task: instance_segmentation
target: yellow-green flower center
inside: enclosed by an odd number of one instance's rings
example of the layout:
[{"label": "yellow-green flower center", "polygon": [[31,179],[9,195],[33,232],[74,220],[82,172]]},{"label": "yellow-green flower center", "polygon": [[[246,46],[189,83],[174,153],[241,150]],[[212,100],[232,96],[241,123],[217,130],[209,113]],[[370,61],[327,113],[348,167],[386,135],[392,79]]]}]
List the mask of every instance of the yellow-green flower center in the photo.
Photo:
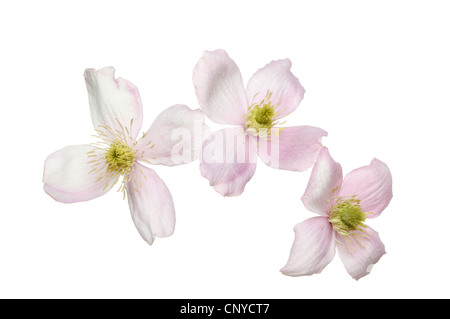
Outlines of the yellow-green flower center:
[{"label": "yellow-green flower center", "polygon": [[363,231],[361,227],[368,227],[363,223],[366,219],[367,213],[364,213],[362,209],[360,204],[360,200],[355,197],[357,196],[353,196],[349,198],[339,197],[337,198],[329,216],[329,220],[336,231],[341,235],[346,236],[350,235],[354,231]]},{"label": "yellow-green flower center", "polygon": [[276,120],[280,113],[275,110],[277,105],[273,105],[271,101],[272,93],[268,91],[264,99],[259,103],[253,103],[248,109],[246,123],[246,129],[251,132],[257,135],[270,135],[271,128],[278,124]]},{"label": "yellow-green flower center", "polygon": [[[90,169],[89,174],[95,174],[96,178],[95,183],[104,183],[103,191],[115,185],[121,177],[123,177],[121,185],[118,192],[122,191],[124,200],[128,184],[136,193],[142,186],[142,179],[148,179],[140,167],[135,165],[137,160],[151,163],[145,153],[154,147],[151,141],[146,138],[146,133],[137,141],[132,137],[133,119],[131,119],[128,125],[122,123],[116,118],[117,125],[100,124],[95,130],[97,134],[93,136],[101,140],[93,145],[98,146],[87,152],[87,164]],[[132,185],[126,183],[131,181],[133,181]],[[147,141],[142,142],[143,138]]]},{"label": "yellow-green flower center", "polygon": [[116,140],[110,146],[106,151],[105,156],[106,161],[108,165],[108,171],[115,172],[119,174],[123,174],[127,173],[134,164],[135,158],[135,153],[131,147],[126,144],[122,144],[121,142]]},{"label": "yellow-green flower center", "polygon": [[269,100],[269,103],[261,105],[256,106],[252,109],[250,111],[248,116],[257,127],[269,128],[273,126],[274,117],[275,111]]}]

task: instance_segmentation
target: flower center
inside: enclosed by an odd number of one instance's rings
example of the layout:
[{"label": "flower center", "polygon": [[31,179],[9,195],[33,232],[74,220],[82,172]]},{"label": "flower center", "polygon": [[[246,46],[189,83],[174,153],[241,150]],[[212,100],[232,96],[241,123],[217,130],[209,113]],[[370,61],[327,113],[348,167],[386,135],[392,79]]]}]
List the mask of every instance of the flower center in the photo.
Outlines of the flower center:
[{"label": "flower center", "polygon": [[274,109],[270,102],[269,103],[254,107],[251,111],[249,116],[254,119],[256,125],[261,127],[270,128],[272,125],[274,118]]},{"label": "flower center", "polygon": [[[123,176],[122,183],[118,191],[122,191],[125,199],[126,187],[126,182],[135,179],[134,165],[137,157],[142,157],[146,149],[139,149],[139,155],[137,155],[137,142],[130,134],[133,124],[133,118],[128,125],[124,125],[116,118],[118,126],[114,129],[110,126],[106,124],[99,125],[96,129],[97,135],[93,135],[101,140],[96,143],[92,143],[96,148],[87,152],[88,164],[90,168],[89,174],[93,174],[98,175],[94,183],[104,183],[103,190],[113,186],[117,183],[120,177]],[[141,170],[138,171],[143,174]]]},{"label": "flower center", "polygon": [[124,144],[117,140],[115,140],[106,151],[105,156],[106,161],[108,165],[108,171],[117,173],[121,175],[127,173],[134,164],[135,158],[135,152],[126,144]]},{"label": "flower center", "polygon": [[272,92],[268,91],[264,99],[258,104],[254,103],[248,108],[246,124],[246,130],[257,135],[270,135],[270,131],[272,127],[278,124],[276,120],[280,113],[275,110],[277,105],[273,105],[270,100],[272,96]]},{"label": "flower center", "polygon": [[368,214],[363,212],[360,204],[360,200],[356,199],[356,195],[349,198],[338,197],[330,213],[329,220],[333,227],[339,234],[343,236],[347,236],[351,235],[353,231],[363,231],[361,227],[367,227],[363,222],[365,221]]}]

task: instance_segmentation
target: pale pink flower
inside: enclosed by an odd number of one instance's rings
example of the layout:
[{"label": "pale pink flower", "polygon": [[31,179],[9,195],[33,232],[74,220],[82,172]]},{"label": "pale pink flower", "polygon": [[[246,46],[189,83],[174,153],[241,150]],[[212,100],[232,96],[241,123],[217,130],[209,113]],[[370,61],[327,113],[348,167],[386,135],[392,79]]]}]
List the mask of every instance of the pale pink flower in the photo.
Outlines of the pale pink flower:
[{"label": "pale pink flower", "polygon": [[[273,61],[257,71],[249,80],[245,89],[240,71],[233,60],[222,50],[205,52],[198,62],[193,73],[193,82],[200,107],[207,117],[218,124],[235,125],[218,131],[203,143],[203,158],[200,158],[200,170],[203,177],[207,178],[216,191],[225,196],[237,196],[243,192],[246,184],[252,177],[256,168],[256,153],[268,166],[293,171],[304,171],[313,165],[322,146],[321,137],[328,135],[323,129],[310,126],[300,126],[280,128],[280,120],[295,110],[303,98],[305,91],[298,80],[290,71],[291,63],[288,59]],[[205,151],[215,155],[213,160],[206,159]],[[240,154],[244,150],[244,155]]]},{"label": "pale pink flower", "polygon": [[[151,245],[155,237],[167,237],[173,233],[175,225],[175,213],[173,199],[167,187],[154,171],[140,163],[160,164],[169,166],[182,164],[172,158],[171,151],[176,142],[170,137],[173,131],[180,128],[192,133],[195,125],[203,126],[204,116],[200,110],[192,110],[184,105],[175,105],[165,110],[159,115],[146,133],[141,138],[137,138],[142,126],[142,106],[138,89],[130,82],[122,78],[114,79],[115,70],[111,66],[99,70],[87,69],[84,74],[88,92],[91,117],[99,143],[82,145],[68,146],[50,155],[45,162],[43,181],[45,191],[58,202],[71,203],[90,200],[105,194],[123,177],[119,190],[123,192],[123,198],[127,193],[132,219],[142,238]],[[193,146],[191,160],[195,159],[196,150]]]},{"label": "pale pink flower", "polygon": [[392,198],[392,179],[391,174],[386,164],[377,159],[373,159],[369,166],[361,167],[352,171],[343,178],[341,165],[331,158],[328,149],[324,147],[321,151],[311,173],[310,179],[302,199],[304,204],[307,209],[320,215],[309,219],[294,226],[295,238],[287,264],[280,270],[283,274],[291,276],[301,276],[319,273],[329,264],[334,257],[336,248],[343,263],[348,273],[356,280],[370,273],[372,267],[386,252],[377,232],[363,222],[367,219],[378,217],[387,206]]}]

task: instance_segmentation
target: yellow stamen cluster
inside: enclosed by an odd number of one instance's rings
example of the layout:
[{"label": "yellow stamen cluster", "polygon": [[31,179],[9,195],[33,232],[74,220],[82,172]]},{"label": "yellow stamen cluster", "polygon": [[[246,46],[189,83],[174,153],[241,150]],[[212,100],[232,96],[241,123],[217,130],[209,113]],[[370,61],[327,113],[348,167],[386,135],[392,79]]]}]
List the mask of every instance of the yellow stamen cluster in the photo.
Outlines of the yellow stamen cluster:
[{"label": "yellow stamen cluster", "polygon": [[105,158],[108,164],[108,168],[107,170],[111,172],[115,172],[121,175],[126,174],[134,164],[135,156],[135,152],[127,144],[123,144],[119,141],[115,140],[106,151]]},{"label": "yellow stamen cluster", "polygon": [[[364,248],[360,240],[361,237],[369,238],[369,233],[363,229],[368,227],[364,223],[364,222],[370,213],[363,212],[359,198],[358,200],[355,195],[350,197],[339,197],[335,198],[335,202],[329,216],[329,221],[337,233],[345,238],[348,242],[349,246],[346,245],[347,249],[350,247],[354,252],[356,250],[351,246],[352,242],[350,238],[351,236],[359,245]],[[337,241],[339,244],[344,245],[344,243]]]},{"label": "yellow stamen cluster", "polygon": [[258,103],[254,103],[249,107],[247,112],[246,127],[247,131],[256,135],[265,136],[270,135],[272,127],[280,123],[275,120],[280,116],[280,112],[275,110],[280,103],[273,105],[271,101],[272,96],[272,92],[267,91],[266,95],[262,101]]},{"label": "yellow stamen cluster", "polygon": [[[98,135],[94,137],[100,138],[100,142],[92,144],[101,146],[87,153],[89,160],[87,163],[92,168],[88,174],[98,174],[95,183],[100,182],[105,183],[103,190],[110,186],[114,186],[122,175],[123,179],[118,192],[122,191],[124,199],[126,190],[125,183],[133,180],[134,185],[139,185],[139,188],[134,187],[134,191],[138,191],[142,186],[140,179],[135,173],[136,168],[135,163],[137,158],[148,163],[148,160],[142,159],[144,153],[154,147],[150,141],[144,145],[141,145],[138,151],[136,146],[139,142],[132,138],[130,133],[132,129],[133,120],[131,120],[129,126],[123,125],[116,119],[119,129],[114,129],[105,124],[99,126],[96,130]],[[146,179],[144,172],[138,167],[138,172]],[[144,133],[141,139],[147,137]]]}]

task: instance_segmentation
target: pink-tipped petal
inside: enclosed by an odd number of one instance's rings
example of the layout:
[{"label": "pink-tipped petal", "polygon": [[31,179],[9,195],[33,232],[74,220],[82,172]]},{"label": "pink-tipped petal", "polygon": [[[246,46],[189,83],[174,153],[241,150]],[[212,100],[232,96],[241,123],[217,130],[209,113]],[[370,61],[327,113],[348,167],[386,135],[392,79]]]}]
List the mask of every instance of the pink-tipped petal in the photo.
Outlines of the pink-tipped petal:
[{"label": "pink-tipped petal", "polygon": [[352,277],[353,279],[357,280],[369,274],[374,264],[376,264],[382,256],[386,253],[384,245],[381,241],[377,232],[367,226],[368,227],[363,230],[368,233],[356,232],[362,235],[357,239],[353,236],[348,236],[348,240],[342,236],[337,234],[336,238],[339,243],[336,246],[340,257],[347,271]]},{"label": "pink-tipped petal", "polygon": [[68,146],[49,155],[44,164],[44,174],[43,179],[44,185],[44,189],[51,197],[60,202],[67,203],[71,203],[91,200],[108,192],[115,183],[116,179],[112,174],[106,174],[106,166],[102,157],[102,152],[99,148],[89,145],[77,145],[75,146]]},{"label": "pink-tipped petal", "polygon": [[309,181],[304,194],[302,197],[302,202],[308,210],[312,211],[324,216],[328,216],[332,205],[332,198],[336,196],[341,185],[342,184],[343,176],[341,165],[335,161],[331,157],[327,148],[323,147],[320,152],[316,162],[312,170]]},{"label": "pink-tipped petal", "polygon": [[314,217],[296,225],[294,229],[295,233],[295,237],[287,264],[281,270],[282,273],[289,276],[305,276],[319,273],[333,260],[335,253],[335,232],[326,217]]},{"label": "pink-tipped petal", "polygon": [[245,122],[245,115],[248,106],[241,74],[239,69],[235,62],[230,58],[224,50],[218,50],[214,51],[206,51],[200,59],[194,69],[193,74],[193,81],[199,105],[208,118],[215,122],[222,124],[229,124],[242,126]]},{"label": "pink-tipped petal", "polygon": [[295,171],[304,171],[310,168],[316,161],[319,151],[323,146],[321,142],[322,137],[327,135],[327,132],[319,128],[310,126],[295,126],[297,127],[277,128],[272,129],[272,134],[268,139],[260,136],[259,141],[258,153],[263,162],[274,168]]},{"label": "pink-tipped petal", "polygon": [[171,166],[188,163],[195,160],[199,157],[203,140],[203,134],[205,129],[204,116],[200,109],[192,110],[184,105],[175,105],[168,108],[159,115],[143,138],[139,140],[136,147],[137,151],[137,159],[143,159],[148,161],[152,164],[161,164]]},{"label": "pink-tipped petal", "polygon": [[362,210],[366,213],[372,213],[367,215],[367,218],[374,218],[380,215],[383,210],[387,207],[393,195],[392,192],[392,177],[389,169],[385,163],[375,158],[371,162],[369,166],[365,166],[354,170],[345,176],[339,195],[340,196],[351,196],[356,195],[357,198],[361,200]]},{"label": "pink-tipped petal", "polygon": [[155,237],[167,237],[173,234],[175,226],[175,212],[173,200],[170,192],[165,184],[153,170],[140,164],[136,163],[134,169],[134,175],[126,184],[126,188],[131,215],[135,225],[143,239],[151,246]]},{"label": "pink-tipped petal", "polygon": [[238,196],[243,192],[246,184],[252,177],[256,168],[256,146],[253,140],[245,133],[243,129],[238,128],[228,128],[220,130],[211,135],[203,144],[203,155],[200,162],[200,170],[203,177],[207,178],[216,191],[225,196]]},{"label": "pink-tipped petal", "polygon": [[[95,129],[100,130],[107,135],[109,139],[114,138],[116,130],[120,131],[134,139],[136,138],[142,126],[142,105],[139,93],[137,87],[131,82],[121,78],[115,79],[115,69],[112,67],[106,67],[98,70],[92,69],[86,69],[84,75],[88,93],[91,116]],[[105,136],[99,135],[103,138]]]},{"label": "pink-tipped petal", "polygon": [[288,58],[283,60],[273,61],[257,71],[248,82],[246,90],[247,98],[250,104],[259,104],[265,97],[268,91],[272,93],[272,95],[270,100],[272,105],[277,105],[276,110],[279,113],[277,117],[278,119],[284,117],[292,112],[298,107],[304,96],[305,90],[301,85],[297,77],[294,76],[290,70],[292,64]]}]

